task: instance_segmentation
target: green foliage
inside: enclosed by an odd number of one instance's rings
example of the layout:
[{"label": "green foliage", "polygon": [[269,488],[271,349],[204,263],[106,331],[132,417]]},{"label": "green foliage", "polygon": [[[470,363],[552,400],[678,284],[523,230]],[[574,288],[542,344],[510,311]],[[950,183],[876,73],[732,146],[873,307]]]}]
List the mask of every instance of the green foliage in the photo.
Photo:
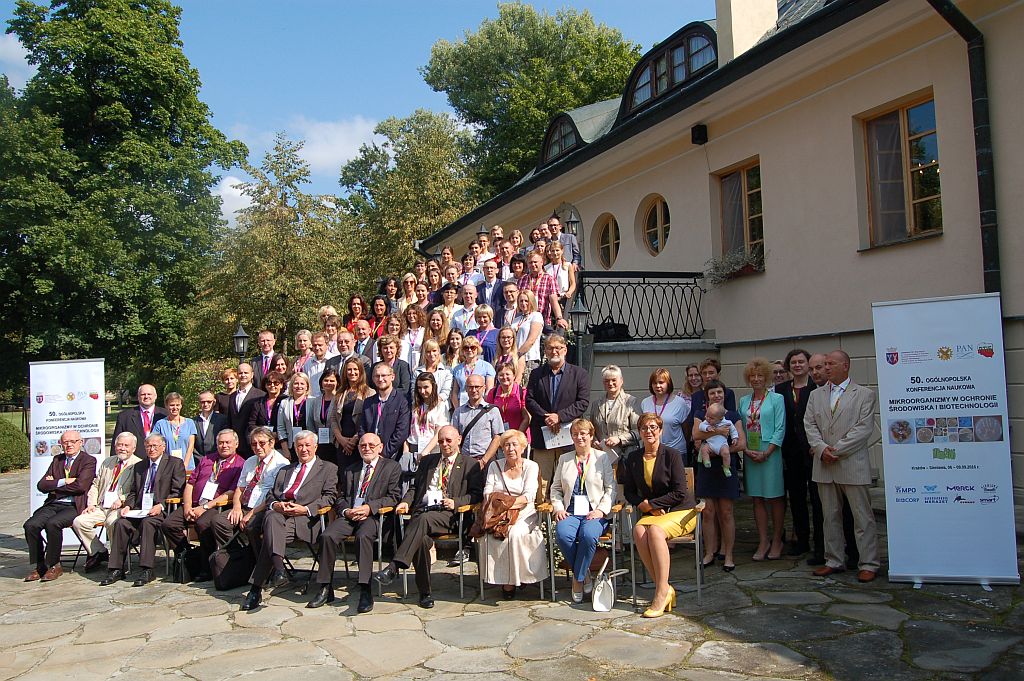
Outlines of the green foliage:
[{"label": "green foliage", "polygon": [[198,412],[198,393],[204,390],[211,390],[216,393],[224,389],[219,374],[226,368],[237,368],[238,364],[237,358],[223,358],[215,360],[203,360],[186,365],[181,371],[174,383],[166,386],[165,392],[173,390],[180,393],[183,398],[182,414],[191,415]]},{"label": "green foliage", "polygon": [[588,11],[560,10],[554,16],[538,12],[529,5],[518,3],[500,4],[498,19],[483,21],[476,33],[468,32],[460,43],[440,40],[434,44],[428,64],[421,70],[425,80],[435,91],[446,92],[450,104],[466,123],[477,129],[476,163],[480,184],[488,195],[508,188],[536,164],[543,137],[551,118],[560,112],[621,95],[626,79],[641,55],[639,45],[624,39],[620,31],[595,22]]},{"label": "green foliage", "polygon": [[141,377],[184,360],[184,319],[193,301],[221,224],[219,201],[210,191],[216,179],[208,170],[213,164],[228,168],[246,155],[243,144],[229,141],[209,123],[210,112],[198,97],[199,79],[182,52],[178,30],[179,10],[165,0],[93,0],[89,2],[54,2],[48,8],[21,0],[9,25],[39,69],[18,98],[3,81],[0,85],[0,248],[5,256],[0,266],[0,334],[12,355],[0,370],[0,385],[24,384],[24,367],[27,361],[103,356],[109,366],[130,367]]},{"label": "green foliage", "polygon": [[0,419],[0,473],[16,469],[29,467],[30,451],[29,440],[21,430],[6,419]]},{"label": "green foliage", "polygon": [[475,204],[475,183],[469,168],[470,134],[449,116],[420,109],[407,118],[388,118],[376,127],[375,134],[383,138],[381,143],[363,144],[358,157],[343,166],[339,183],[349,192],[342,205],[356,223],[357,236],[351,244],[358,250],[358,257],[373,278],[401,274],[410,270],[414,259],[413,240],[424,238],[458,218]]},{"label": "green foliage", "polygon": [[243,162],[242,166],[255,180],[240,186],[253,203],[239,214],[238,227],[228,232],[204,277],[205,288],[198,298],[198,304],[188,321],[190,354],[198,358],[215,358],[228,351],[237,325],[240,321],[250,336],[253,349],[258,331],[270,327],[278,332],[280,350],[284,349],[282,340],[302,328],[319,329],[315,311],[326,302],[343,309],[349,293],[363,290],[365,269],[354,256],[361,246],[356,244],[346,216],[335,205],[337,198],[303,193],[302,186],[308,183],[309,167],[298,155],[304,143],[291,141],[278,133],[273,150],[266,154],[260,169]]}]

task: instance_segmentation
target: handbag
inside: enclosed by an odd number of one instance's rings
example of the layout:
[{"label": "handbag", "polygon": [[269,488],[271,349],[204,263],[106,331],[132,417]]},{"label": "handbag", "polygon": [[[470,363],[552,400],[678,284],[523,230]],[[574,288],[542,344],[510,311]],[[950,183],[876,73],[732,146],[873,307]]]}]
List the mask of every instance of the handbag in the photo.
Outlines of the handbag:
[{"label": "handbag", "polygon": [[202,550],[197,546],[189,546],[186,550],[175,556],[172,565],[172,580],[177,583],[187,583],[197,578],[204,570]]},{"label": "handbag", "polygon": [[[496,491],[491,493],[484,502],[481,512],[477,515],[469,533],[472,538],[479,539],[485,534],[490,534],[499,540],[505,540],[508,536],[509,528],[517,522],[520,510],[512,508],[518,496],[510,494],[502,474],[502,481],[506,488],[505,492]],[[497,461],[492,463],[497,465]]]},{"label": "handbag", "polygon": [[590,324],[589,331],[594,337],[594,342],[620,342],[633,340],[629,332],[627,324],[615,321],[610,314],[604,320],[598,324]]},{"label": "handbag", "polygon": [[255,566],[256,561],[251,547],[239,540],[240,534],[236,534],[226,545],[211,554],[209,561],[215,589],[219,591],[230,590],[247,584]]},{"label": "handbag", "polygon": [[598,575],[594,578],[594,582],[592,594],[592,607],[595,612],[608,612],[612,610],[616,601],[615,578],[628,572],[625,568],[609,572],[605,572],[609,559],[605,558],[604,562]]}]

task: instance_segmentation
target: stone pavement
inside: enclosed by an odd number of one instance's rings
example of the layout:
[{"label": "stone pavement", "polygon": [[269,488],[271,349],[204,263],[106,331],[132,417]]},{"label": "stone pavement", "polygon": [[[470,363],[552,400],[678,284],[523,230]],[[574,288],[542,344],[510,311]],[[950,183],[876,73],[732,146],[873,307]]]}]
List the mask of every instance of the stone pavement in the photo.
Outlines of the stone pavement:
[{"label": "stone pavement", "polygon": [[426,611],[391,594],[378,599],[374,613],[357,616],[339,565],[339,601],[314,611],[303,608],[307,598],[290,592],[270,599],[267,606],[251,614],[238,611],[245,589],[218,594],[210,585],[177,585],[160,579],[145,588],[134,588],[124,583],[101,589],[97,575],[67,574],[56,582],[27,584],[20,581],[28,569],[21,524],[27,516],[27,471],[0,477],[0,679],[111,679],[295,679],[403,679],[568,681],[592,679],[682,679],[692,681],[763,679],[1024,679],[1024,587],[997,587],[989,593],[976,586],[928,585],[919,590],[881,579],[866,587],[848,573],[820,581],[797,559],[752,563],[754,539],[748,504],[739,504],[739,566],[731,575],[716,567],[708,570],[702,605],[696,605],[692,552],[680,548],[673,559],[673,576],[681,580],[678,612],[652,621],[631,613],[628,581],[620,588],[621,602],[612,613],[594,613],[587,607],[540,601],[537,589],[529,588],[515,601],[503,602],[496,587],[477,597],[475,567],[467,584],[467,600],[459,601],[457,577],[450,569],[435,580],[436,608]]}]

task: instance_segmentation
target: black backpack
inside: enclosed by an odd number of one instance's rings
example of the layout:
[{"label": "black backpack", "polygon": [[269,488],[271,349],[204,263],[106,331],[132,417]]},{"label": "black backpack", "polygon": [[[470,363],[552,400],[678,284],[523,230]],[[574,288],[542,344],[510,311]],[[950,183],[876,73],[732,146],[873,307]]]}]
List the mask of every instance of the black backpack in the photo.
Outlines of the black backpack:
[{"label": "black backpack", "polygon": [[223,547],[211,554],[209,561],[215,589],[219,591],[231,590],[247,584],[255,566],[256,560],[251,547],[243,542],[239,533]]}]

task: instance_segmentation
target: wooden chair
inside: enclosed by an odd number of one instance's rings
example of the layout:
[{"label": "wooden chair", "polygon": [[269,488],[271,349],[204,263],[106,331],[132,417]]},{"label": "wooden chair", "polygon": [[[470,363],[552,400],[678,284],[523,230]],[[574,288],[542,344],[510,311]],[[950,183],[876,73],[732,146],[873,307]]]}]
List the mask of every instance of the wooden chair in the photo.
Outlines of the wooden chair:
[{"label": "wooden chair", "polygon": [[[611,507],[609,530],[598,539],[599,546],[606,543],[610,545],[611,568],[613,573],[617,568],[618,532],[619,518],[624,507],[623,503],[617,503]],[[553,507],[551,503],[537,505],[538,512],[543,512],[546,516],[548,552],[551,578],[551,601],[556,601],[556,591],[554,553],[555,543],[552,536],[554,523],[553,516]],[[571,579],[569,566],[565,566],[565,573],[567,581]]]},{"label": "wooden chair", "polygon": [[[693,533],[672,539],[667,542],[669,547],[681,545],[694,545],[697,595],[697,605],[701,604],[701,591],[704,574],[702,560],[703,547],[702,542],[702,514],[705,507],[705,501],[698,501],[693,509],[689,509],[682,522],[685,524],[695,517],[696,523]],[[636,568],[639,561],[635,554],[634,542],[630,541],[630,565],[631,585],[633,608],[637,609],[636,580]],[[688,498],[694,498],[694,471],[692,467],[685,468],[688,494]],[[629,526],[628,530],[631,536],[633,527],[632,516],[633,507],[627,506],[622,510],[626,511]]]},{"label": "wooden chair", "polygon": [[[465,523],[467,513],[480,510],[478,505],[464,505],[457,508],[458,518],[458,534],[449,533],[432,537],[435,543],[442,542],[457,543],[458,555],[462,555],[465,545],[464,539],[466,530]],[[460,598],[464,598],[464,591],[465,561],[459,561],[459,576]],[[407,570],[401,570],[403,597],[408,597]],[[411,518],[411,514],[400,514],[398,520],[400,529],[404,534],[404,524]],[[479,552],[477,552],[477,568],[480,573],[480,559]]]},{"label": "wooden chair", "polygon": [[[383,543],[383,517],[393,512],[395,507],[387,506],[380,508],[376,516],[378,520],[378,529],[376,541],[377,559],[377,571],[383,570],[383,555],[382,551]],[[351,579],[348,556],[347,558],[346,544],[351,543],[355,543],[356,537],[350,536],[340,543],[341,557],[345,570],[345,576],[347,580]],[[379,596],[382,592],[382,586],[377,582]]]}]

